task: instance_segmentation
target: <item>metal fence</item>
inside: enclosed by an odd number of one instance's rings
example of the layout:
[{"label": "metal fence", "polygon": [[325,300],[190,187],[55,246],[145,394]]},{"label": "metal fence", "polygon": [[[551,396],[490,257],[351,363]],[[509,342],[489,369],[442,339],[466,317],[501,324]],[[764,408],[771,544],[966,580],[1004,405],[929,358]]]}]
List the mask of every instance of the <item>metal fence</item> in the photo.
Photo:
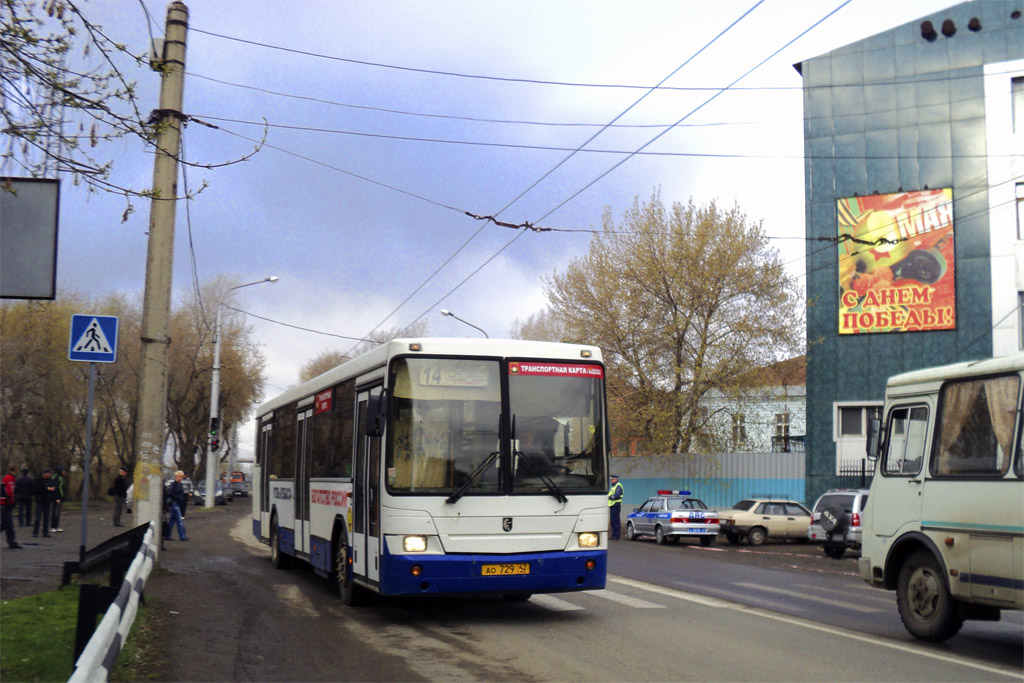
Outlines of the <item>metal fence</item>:
[{"label": "metal fence", "polygon": [[841,488],[869,488],[873,477],[874,469],[874,465],[863,459],[841,460],[837,473],[837,482],[836,487]]},{"label": "metal fence", "polygon": [[741,499],[753,497],[770,497],[803,501],[805,493],[805,455],[801,452],[781,453],[735,453],[693,454],[611,457],[611,472],[619,475],[625,490],[624,508],[630,510],[661,490],[687,490],[713,508],[729,508]]}]

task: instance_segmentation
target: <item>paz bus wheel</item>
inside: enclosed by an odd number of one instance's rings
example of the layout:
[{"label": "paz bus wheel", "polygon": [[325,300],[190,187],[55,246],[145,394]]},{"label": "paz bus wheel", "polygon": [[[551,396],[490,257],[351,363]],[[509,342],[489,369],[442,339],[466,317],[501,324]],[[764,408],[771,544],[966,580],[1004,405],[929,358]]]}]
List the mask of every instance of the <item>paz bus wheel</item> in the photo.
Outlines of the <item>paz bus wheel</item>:
[{"label": "paz bus wheel", "polygon": [[897,586],[897,602],[901,619],[909,632],[920,640],[943,641],[955,635],[963,625],[963,619],[958,615],[956,603],[950,595],[938,564],[931,554],[925,551],[916,551],[905,561],[900,571]]}]

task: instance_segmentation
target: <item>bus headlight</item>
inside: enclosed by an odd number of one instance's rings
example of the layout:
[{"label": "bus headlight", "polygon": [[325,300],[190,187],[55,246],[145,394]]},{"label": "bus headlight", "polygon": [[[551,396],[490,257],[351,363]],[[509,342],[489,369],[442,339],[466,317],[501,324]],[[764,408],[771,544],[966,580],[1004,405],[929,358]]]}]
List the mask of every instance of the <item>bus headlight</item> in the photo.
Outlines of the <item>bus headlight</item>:
[{"label": "bus headlight", "polygon": [[425,536],[405,536],[403,539],[403,547],[405,552],[413,553],[414,552],[425,552],[427,547],[427,541]]},{"label": "bus headlight", "polygon": [[578,543],[580,547],[587,548],[596,548],[599,544],[599,534],[594,532],[583,532],[578,535]]}]

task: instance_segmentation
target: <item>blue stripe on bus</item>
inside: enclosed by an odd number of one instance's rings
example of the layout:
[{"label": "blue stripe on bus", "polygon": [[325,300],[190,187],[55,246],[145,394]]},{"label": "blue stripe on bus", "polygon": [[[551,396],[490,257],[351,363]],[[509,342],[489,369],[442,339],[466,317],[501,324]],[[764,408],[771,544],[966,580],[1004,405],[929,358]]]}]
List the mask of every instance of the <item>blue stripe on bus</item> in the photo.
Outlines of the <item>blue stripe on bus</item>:
[{"label": "blue stripe on bus", "polygon": [[974,531],[982,531],[1001,532],[1015,534],[1024,534],[1024,527],[1019,526],[977,523],[961,523],[944,521],[922,520],[921,523],[922,529],[932,528],[943,530],[963,531],[967,532]]},{"label": "blue stripe on bus", "polygon": [[261,523],[259,519],[252,519],[253,529],[253,536],[258,540],[262,540],[261,531]]},{"label": "blue stripe on bus", "polygon": [[[547,552],[500,555],[392,555],[386,552],[381,559],[380,589],[383,595],[475,594],[532,593],[561,592],[600,589],[606,586],[607,560],[606,551]],[[482,576],[482,565],[528,563],[531,573],[524,575]],[[410,569],[415,565],[422,567],[422,574],[413,577]],[[595,561],[595,569],[588,571],[584,566],[589,559]]]},{"label": "blue stripe on bus", "polygon": [[1024,580],[1007,577],[1003,577],[975,574],[961,573],[959,577],[961,582],[994,587],[1007,588],[1015,590],[1024,590]]},{"label": "blue stripe on bus", "polygon": [[279,546],[280,551],[289,555],[295,555],[295,535],[294,530],[278,526]]},{"label": "blue stripe on bus", "polygon": [[312,536],[310,539],[310,564],[315,568],[328,572],[332,571],[332,561],[329,541],[320,537]]}]

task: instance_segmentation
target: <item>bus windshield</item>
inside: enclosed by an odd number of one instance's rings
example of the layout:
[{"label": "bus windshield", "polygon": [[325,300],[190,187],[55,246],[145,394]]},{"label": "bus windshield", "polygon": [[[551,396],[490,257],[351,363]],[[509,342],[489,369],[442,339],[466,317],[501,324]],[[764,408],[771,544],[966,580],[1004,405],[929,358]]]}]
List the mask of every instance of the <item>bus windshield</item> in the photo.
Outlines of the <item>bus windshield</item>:
[{"label": "bus windshield", "polygon": [[[607,480],[603,443],[603,369],[598,365],[514,362],[444,358],[398,358],[391,368],[390,443],[386,453],[386,478],[388,490],[399,493],[451,495],[453,501],[465,494],[507,494],[511,493],[554,494],[603,491]],[[502,368],[507,368],[508,405],[503,405]]]},{"label": "bus windshield", "polygon": [[606,480],[603,452],[603,402],[602,389],[603,369],[597,365],[521,361],[509,363],[509,389],[513,444],[513,490],[517,492],[534,491],[550,491],[552,483],[564,492],[604,489]]}]

